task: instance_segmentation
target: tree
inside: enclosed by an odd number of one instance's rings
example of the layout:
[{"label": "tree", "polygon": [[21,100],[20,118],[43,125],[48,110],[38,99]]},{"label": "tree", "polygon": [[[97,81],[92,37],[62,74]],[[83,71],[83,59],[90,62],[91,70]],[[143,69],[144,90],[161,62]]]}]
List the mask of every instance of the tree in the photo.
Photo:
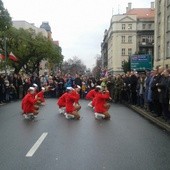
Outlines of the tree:
[{"label": "tree", "polygon": [[96,66],[92,69],[92,73],[93,75],[96,79],[100,79],[101,75],[101,70],[102,66],[101,68],[102,65],[102,61],[101,56],[97,56],[96,62]]},{"label": "tree", "polygon": [[[18,58],[18,62],[12,62],[8,60],[8,64],[14,68],[15,68],[15,72],[18,73],[21,69],[25,71],[27,73],[31,73],[36,72],[38,75],[40,67],[40,62],[43,60],[52,60],[53,63],[61,62],[63,58],[61,54],[61,49],[57,48],[52,42],[52,41],[47,38],[42,36],[42,34],[36,34],[34,30],[30,29],[26,30],[22,29],[17,29],[13,27],[6,31],[7,35],[8,42],[7,40],[7,54],[12,51],[17,57]],[[3,50],[3,46],[1,46],[2,48]]]},{"label": "tree", "polygon": [[75,56],[76,57],[74,57],[71,59],[69,59],[62,64],[62,72],[65,74],[69,73],[73,75],[78,74],[76,73],[81,74],[85,74],[86,70],[86,67],[83,63],[79,58]]},{"label": "tree", "polygon": [[130,61],[130,56],[127,62],[126,60],[122,61],[122,67],[124,72],[126,73],[131,70]]},{"label": "tree", "polygon": [[48,62],[50,70],[54,72],[55,72],[57,68],[61,69],[61,67],[64,57],[62,54],[62,50],[61,47],[57,46],[58,45],[53,44],[52,51],[50,57],[48,58]]},{"label": "tree", "polygon": [[5,9],[2,1],[0,0],[0,32],[2,32],[8,30],[12,25],[12,21],[7,9]]}]

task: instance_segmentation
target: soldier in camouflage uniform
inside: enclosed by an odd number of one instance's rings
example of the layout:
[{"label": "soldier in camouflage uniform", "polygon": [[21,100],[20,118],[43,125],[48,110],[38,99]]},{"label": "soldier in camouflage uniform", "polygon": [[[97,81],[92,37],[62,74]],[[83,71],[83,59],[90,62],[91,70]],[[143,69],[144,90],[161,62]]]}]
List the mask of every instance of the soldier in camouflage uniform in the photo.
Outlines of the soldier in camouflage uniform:
[{"label": "soldier in camouflage uniform", "polygon": [[117,102],[121,102],[122,98],[121,100],[122,96],[121,98],[123,87],[124,87],[124,83],[122,78],[121,75],[117,75],[115,82],[115,86],[114,91],[115,89],[114,96],[114,100],[117,104]]},{"label": "soldier in camouflage uniform", "polygon": [[109,76],[108,74],[107,84],[107,88],[109,92],[112,99],[114,98],[114,88],[115,78],[110,74]]}]

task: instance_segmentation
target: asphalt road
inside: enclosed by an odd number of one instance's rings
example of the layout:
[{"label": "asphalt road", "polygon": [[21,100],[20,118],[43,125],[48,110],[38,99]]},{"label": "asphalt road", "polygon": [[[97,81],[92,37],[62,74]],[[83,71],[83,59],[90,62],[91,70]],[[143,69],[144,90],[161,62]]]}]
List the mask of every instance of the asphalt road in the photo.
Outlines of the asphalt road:
[{"label": "asphalt road", "polygon": [[87,107],[88,101],[84,100],[81,100],[82,109],[80,113],[82,117],[81,120],[68,120],[58,113],[58,109],[55,99],[47,99],[47,106],[41,107],[39,116],[33,121],[24,120],[21,115],[20,102],[14,102],[0,107],[0,170],[170,170],[170,134],[145,119],[138,114],[122,105],[116,104],[112,104],[110,111],[112,117],[110,121],[102,120],[95,120],[94,115],[91,109]]}]

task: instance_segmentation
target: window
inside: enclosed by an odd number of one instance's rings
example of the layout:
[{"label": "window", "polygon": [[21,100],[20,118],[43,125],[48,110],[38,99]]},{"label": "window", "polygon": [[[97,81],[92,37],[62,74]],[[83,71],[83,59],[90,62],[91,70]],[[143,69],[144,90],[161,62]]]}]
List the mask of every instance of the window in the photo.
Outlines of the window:
[{"label": "window", "polygon": [[158,46],[158,54],[157,59],[160,60],[160,46]]},{"label": "window", "polygon": [[160,10],[161,8],[161,0],[159,0],[158,3],[158,12],[162,11]]},{"label": "window", "polygon": [[148,54],[152,56],[152,49],[148,49]]},{"label": "window", "polygon": [[159,21],[158,26],[158,33],[160,37],[161,29],[161,23]]},{"label": "window", "polygon": [[122,24],[122,30],[125,30],[125,24]]},{"label": "window", "polygon": [[152,35],[147,37],[148,38],[148,42],[151,43],[153,43],[154,38]]},{"label": "window", "polygon": [[142,45],[146,45],[146,36],[142,36],[141,40],[142,38]]},{"label": "window", "polygon": [[122,43],[125,43],[125,36],[122,36]]},{"label": "window", "polygon": [[167,58],[170,58],[170,42],[167,42]]},{"label": "window", "polygon": [[128,56],[131,56],[132,54],[132,48],[128,48]]},{"label": "window", "polygon": [[146,29],[146,24],[143,24],[142,27],[142,29]]},{"label": "window", "polygon": [[151,29],[152,28],[152,24],[148,24],[148,29]]},{"label": "window", "polygon": [[170,0],[167,0],[167,5],[170,5]]},{"label": "window", "polygon": [[128,29],[131,30],[132,28],[132,24],[128,24]]},{"label": "window", "polygon": [[122,48],[122,56],[125,56],[125,48]]},{"label": "window", "polygon": [[128,36],[128,43],[132,43],[132,36]]},{"label": "window", "polygon": [[167,19],[167,30],[170,31],[170,16],[168,16]]}]

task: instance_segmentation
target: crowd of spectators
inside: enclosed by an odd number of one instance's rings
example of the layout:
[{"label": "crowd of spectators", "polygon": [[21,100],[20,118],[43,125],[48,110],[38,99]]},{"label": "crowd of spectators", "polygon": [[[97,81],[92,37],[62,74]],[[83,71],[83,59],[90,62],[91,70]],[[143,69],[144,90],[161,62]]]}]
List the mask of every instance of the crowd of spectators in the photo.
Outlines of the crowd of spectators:
[{"label": "crowd of spectators", "polygon": [[170,70],[160,67],[155,70],[143,72],[128,72],[125,74],[119,74],[115,75],[109,74],[101,75],[101,79],[96,79],[92,76],[78,75],[80,74],[73,75],[69,74],[63,75],[60,73],[55,76],[50,75],[42,75],[38,76],[34,74],[30,76],[27,75],[13,74],[6,76],[0,75],[0,105],[12,101],[23,98],[23,97],[27,92],[28,88],[34,84],[37,84],[39,90],[44,86],[47,90],[44,97],[56,98],[60,97],[64,92],[67,87],[73,87],[79,85],[81,88],[80,94],[81,98],[85,98],[88,91],[92,89],[97,85],[105,86],[109,90],[111,98],[114,103],[126,103],[140,107],[147,111],[152,112],[154,117],[163,117],[165,121],[170,121],[170,113],[169,109],[170,99]]},{"label": "crowd of spectators", "polygon": [[46,88],[45,97],[56,98],[60,97],[65,91],[66,87],[73,87],[77,85],[81,86],[81,98],[84,98],[89,89],[94,88],[96,83],[96,81],[94,77],[90,76],[82,76],[77,74],[73,76],[69,74],[64,75],[60,75],[62,74],[60,73],[55,76],[51,75],[46,75],[48,74],[38,76],[37,74],[30,75],[12,74],[8,75],[0,74],[0,105],[23,98],[27,92],[28,88],[34,85],[35,83],[38,87],[39,92],[40,91],[42,86]]},{"label": "crowd of spectators", "polygon": [[119,75],[115,76],[110,82],[109,78],[108,81],[107,85],[113,99],[116,104],[118,102],[123,103],[121,102],[126,103],[137,106],[144,109],[149,112],[155,117],[161,117],[166,121],[170,122],[170,112],[169,108],[170,104],[170,70],[168,69],[164,69],[163,67],[159,67],[156,69],[151,71],[141,72],[128,72],[127,74]]}]

